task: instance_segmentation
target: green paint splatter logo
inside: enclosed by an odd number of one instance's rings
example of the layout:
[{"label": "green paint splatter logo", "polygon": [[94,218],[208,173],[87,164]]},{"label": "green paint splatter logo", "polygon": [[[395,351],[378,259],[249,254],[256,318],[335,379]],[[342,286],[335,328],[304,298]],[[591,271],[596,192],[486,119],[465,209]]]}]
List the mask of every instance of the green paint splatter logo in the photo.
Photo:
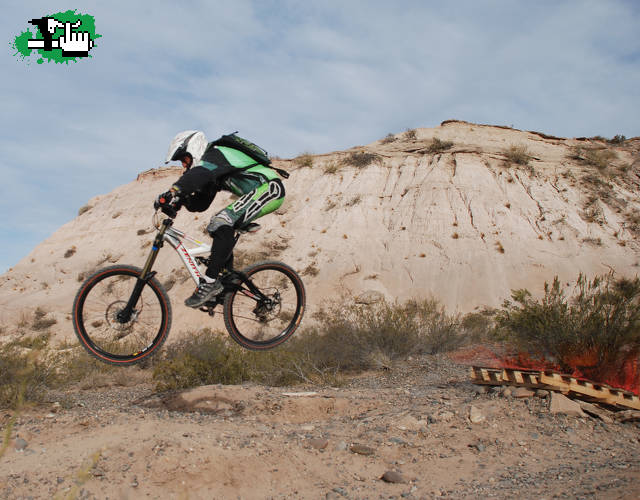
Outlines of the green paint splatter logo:
[{"label": "green paint splatter logo", "polygon": [[52,14],[41,18],[29,20],[29,24],[35,25],[34,34],[29,28],[16,37],[10,46],[16,51],[13,55],[23,60],[30,61],[32,55],[37,55],[37,63],[41,64],[45,62],[63,63],[76,62],[80,59],[93,57],[88,53],[96,46],[95,40],[101,37],[95,30],[95,21],[92,16],[78,13],[75,9]]}]

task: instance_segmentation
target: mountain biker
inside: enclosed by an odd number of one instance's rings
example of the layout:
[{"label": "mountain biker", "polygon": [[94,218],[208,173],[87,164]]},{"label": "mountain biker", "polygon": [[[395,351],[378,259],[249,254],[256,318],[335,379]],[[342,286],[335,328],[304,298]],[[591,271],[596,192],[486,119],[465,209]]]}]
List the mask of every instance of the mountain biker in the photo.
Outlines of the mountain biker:
[{"label": "mountain biker", "polygon": [[219,191],[228,191],[240,197],[212,217],[206,229],[213,238],[211,254],[206,272],[193,294],[184,301],[188,307],[197,308],[216,297],[224,289],[217,277],[223,269],[232,267],[234,239],[234,229],[278,209],[282,204],[285,193],[284,186],[273,168],[260,164],[243,152],[229,147],[207,143],[204,133],[197,131],[187,131],[177,134],[171,142],[165,163],[180,161],[186,170],[167,192],[160,194],[153,205],[157,208],[169,204],[174,211],[173,216],[183,205],[189,212],[202,212],[208,209]]}]

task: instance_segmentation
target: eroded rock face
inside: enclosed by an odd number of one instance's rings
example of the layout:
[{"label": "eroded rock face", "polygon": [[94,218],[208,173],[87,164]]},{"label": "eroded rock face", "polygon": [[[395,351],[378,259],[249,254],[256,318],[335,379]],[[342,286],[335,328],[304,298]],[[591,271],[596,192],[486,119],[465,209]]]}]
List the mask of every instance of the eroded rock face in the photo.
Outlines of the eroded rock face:
[{"label": "eroded rock face", "polygon": [[[614,146],[602,141],[553,138],[544,134],[451,121],[433,129],[418,129],[413,140],[404,134],[350,150],[314,156],[310,161],[278,160],[274,163],[292,174],[285,182],[288,196],[280,210],[260,220],[262,231],[242,238],[236,249],[237,262],[246,264],[267,258],[285,261],[302,273],[307,289],[309,313],[344,295],[404,301],[410,298],[437,297],[450,312],[466,312],[482,306],[499,306],[513,289],[526,288],[536,295],[557,274],[563,283],[573,283],[581,271],[589,276],[614,270],[620,275],[634,276],[638,272],[640,219],[639,180],[640,138]],[[89,201],[82,214],[59,229],[0,279],[0,320],[7,325],[17,322],[23,310],[42,306],[57,322],[50,329],[59,339],[73,337],[69,312],[82,275],[113,262],[143,266],[154,232],[151,223],[153,199],[180,175],[180,168],[141,173],[135,181]],[[222,328],[222,324],[182,305],[183,299],[192,293],[193,285],[172,249],[164,248],[155,267],[160,280],[171,286],[170,294],[175,310],[172,336],[203,325]],[[175,225],[202,241],[211,241],[203,230],[210,216],[230,201],[221,193],[207,213],[194,214],[181,211]],[[524,159],[511,147],[522,147]]]}]

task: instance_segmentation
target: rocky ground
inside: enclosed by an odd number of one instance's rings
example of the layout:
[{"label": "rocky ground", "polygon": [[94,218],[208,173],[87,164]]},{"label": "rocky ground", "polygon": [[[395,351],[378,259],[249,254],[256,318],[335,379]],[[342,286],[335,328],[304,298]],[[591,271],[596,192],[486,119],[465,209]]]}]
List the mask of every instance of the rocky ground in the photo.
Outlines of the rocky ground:
[{"label": "rocky ground", "polygon": [[[391,370],[360,375],[339,388],[319,387],[208,386],[176,394],[155,394],[150,383],[52,394],[45,406],[24,410],[17,419],[0,464],[0,498],[6,498],[328,498],[636,498],[640,497],[640,425],[634,422],[618,423],[613,412],[605,412],[601,418],[552,412],[549,393],[523,394],[471,384],[467,368],[443,356],[425,356],[394,365]],[[12,415],[6,411],[0,415],[5,430]]]}]

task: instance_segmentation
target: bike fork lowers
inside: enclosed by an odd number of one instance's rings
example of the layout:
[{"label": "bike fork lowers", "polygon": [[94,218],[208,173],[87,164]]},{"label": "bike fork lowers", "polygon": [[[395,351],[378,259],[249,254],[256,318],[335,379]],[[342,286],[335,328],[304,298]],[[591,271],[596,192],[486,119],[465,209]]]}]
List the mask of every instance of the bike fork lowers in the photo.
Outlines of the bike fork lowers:
[{"label": "bike fork lowers", "polygon": [[158,252],[164,243],[164,235],[168,227],[172,225],[172,219],[164,219],[163,226],[157,234],[153,244],[152,249],[148,257],[144,267],[137,280],[131,295],[124,309],[117,314],[118,321],[124,324],[130,321],[135,307],[140,297],[144,286],[154,277],[155,272],[151,271],[157,257]]}]

